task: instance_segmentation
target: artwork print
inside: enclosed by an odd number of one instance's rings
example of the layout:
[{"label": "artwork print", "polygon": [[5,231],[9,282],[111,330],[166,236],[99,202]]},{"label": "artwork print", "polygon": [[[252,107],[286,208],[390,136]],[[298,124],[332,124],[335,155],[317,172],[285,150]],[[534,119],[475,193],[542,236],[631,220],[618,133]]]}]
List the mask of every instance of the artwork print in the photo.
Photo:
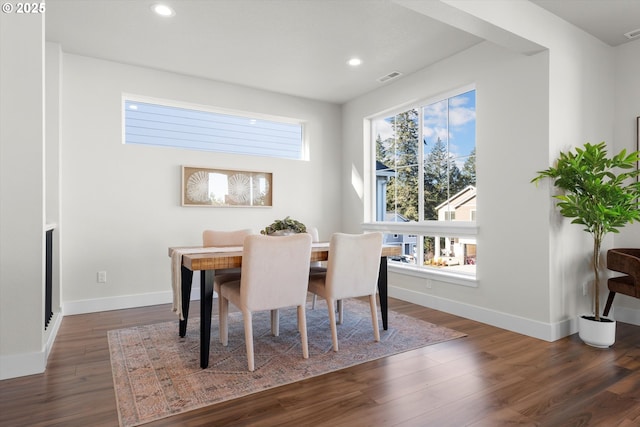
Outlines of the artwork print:
[{"label": "artwork print", "polygon": [[245,171],[182,166],[182,206],[232,207],[272,207],[272,174],[267,172]]}]

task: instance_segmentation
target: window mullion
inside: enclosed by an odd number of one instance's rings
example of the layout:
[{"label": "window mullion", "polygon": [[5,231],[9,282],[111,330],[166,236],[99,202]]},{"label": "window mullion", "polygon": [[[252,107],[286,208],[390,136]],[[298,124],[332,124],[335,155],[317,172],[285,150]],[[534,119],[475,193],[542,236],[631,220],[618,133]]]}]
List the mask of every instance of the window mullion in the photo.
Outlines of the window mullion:
[{"label": "window mullion", "polygon": [[[425,205],[424,182],[424,169],[425,165],[424,146],[424,108],[422,107],[418,109],[419,113],[419,117],[418,142],[419,146],[418,155],[418,161],[419,165],[418,169],[419,173],[418,181],[419,193],[419,213],[418,215],[420,223],[425,220]],[[424,236],[418,234],[416,237],[416,264],[421,266],[424,262]]]}]

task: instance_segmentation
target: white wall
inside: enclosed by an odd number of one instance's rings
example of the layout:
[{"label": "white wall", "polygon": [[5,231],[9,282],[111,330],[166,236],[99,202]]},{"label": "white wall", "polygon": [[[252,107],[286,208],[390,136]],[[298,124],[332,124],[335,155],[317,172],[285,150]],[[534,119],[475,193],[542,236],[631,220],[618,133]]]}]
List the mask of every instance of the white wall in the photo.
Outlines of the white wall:
[{"label": "white wall", "polygon": [[21,15],[2,13],[0,17],[0,245],[0,379],[16,376],[42,372],[47,364],[44,349],[44,202],[45,198],[44,171],[44,20],[42,15]]},{"label": "white wall", "polygon": [[478,243],[477,288],[434,282],[429,290],[425,280],[398,274],[391,275],[392,294],[429,306],[548,340],[554,340],[576,331],[576,314],[590,310],[590,297],[582,295],[582,285],[590,278],[589,261],[591,241],[581,228],[560,217],[552,202],[552,188],[547,182],[538,188],[529,183],[535,172],[549,166],[561,151],[588,141],[611,140],[613,132],[613,51],[598,40],[527,1],[504,2],[443,0],[439,4],[399,0],[398,2],[437,19],[447,19],[450,25],[473,22],[467,31],[477,30],[479,36],[489,37],[494,43],[486,42],[349,103],[345,107],[343,139],[350,144],[343,152],[345,228],[356,230],[365,215],[351,216],[351,212],[364,212],[367,198],[361,196],[351,187],[349,165],[353,165],[366,176],[362,118],[417,99],[429,97],[473,82],[477,87],[477,117]]},{"label": "white wall", "polygon": [[[624,149],[628,151],[637,150],[636,139],[636,117],[640,116],[640,41],[636,40],[622,45],[615,49],[615,64],[616,68],[615,79],[615,126],[614,139],[616,151]],[[613,316],[618,320],[632,323],[640,324],[640,300],[622,295],[616,295],[614,302]],[[635,223],[628,226],[619,234],[614,236],[614,247],[640,247],[640,223]]]},{"label": "white wall", "polygon": [[[477,306],[486,310],[502,312],[544,323],[549,323],[548,265],[531,260],[546,258],[548,242],[544,237],[547,232],[548,203],[545,196],[529,183],[535,170],[531,164],[544,164],[547,158],[548,122],[548,56],[546,52],[529,57],[509,52],[490,43],[483,43],[464,52],[346,104],[344,108],[344,141],[354,141],[344,149],[343,175],[352,164],[364,177],[366,160],[363,150],[363,118],[403,103],[432,97],[444,92],[472,84],[476,86],[477,114],[478,247],[477,288],[434,282],[428,291],[424,279],[398,274],[390,274],[390,283],[396,295],[450,311],[450,307],[439,306],[438,299],[454,301],[458,304]],[[344,197],[345,215],[343,220],[346,230],[358,230],[363,219],[363,202],[346,182],[347,190]],[[531,206],[532,198],[541,202]],[[425,295],[435,298],[423,299]]]},{"label": "white wall", "polygon": [[[221,83],[74,55],[65,54],[63,62],[62,142],[61,152],[62,172],[62,212],[61,216],[63,307],[66,314],[170,301],[170,264],[167,251],[169,246],[200,245],[202,231],[207,228],[228,230],[251,227],[257,232],[276,219],[289,215],[307,224],[317,226],[323,239],[340,229],[339,204],[340,113],[340,106]],[[310,148],[310,161],[296,161],[122,144],[122,93],[128,93],[203,105],[304,119]],[[273,172],[273,208],[213,208],[180,206],[181,165]],[[99,284],[96,280],[97,271],[107,271],[107,284]]]}]

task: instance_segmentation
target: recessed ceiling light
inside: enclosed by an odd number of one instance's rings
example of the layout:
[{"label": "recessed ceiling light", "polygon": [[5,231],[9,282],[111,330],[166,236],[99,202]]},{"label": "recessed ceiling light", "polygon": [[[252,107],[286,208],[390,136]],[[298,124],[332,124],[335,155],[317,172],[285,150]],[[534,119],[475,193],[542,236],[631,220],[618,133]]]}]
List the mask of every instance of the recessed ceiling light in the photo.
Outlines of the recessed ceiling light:
[{"label": "recessed ceiling light", "polygon": [[175,15],[175,11],[170,7],[164,4],[154,4],[151,8],[155,13],[161,16],[166,17],[170,17]]},{"label": "recessed ceiling light", "polygon": [[354,58],[349,59],[347,62],[347,64],[354,67],[358,66],[362,64],[362,60],[354,57]]}]

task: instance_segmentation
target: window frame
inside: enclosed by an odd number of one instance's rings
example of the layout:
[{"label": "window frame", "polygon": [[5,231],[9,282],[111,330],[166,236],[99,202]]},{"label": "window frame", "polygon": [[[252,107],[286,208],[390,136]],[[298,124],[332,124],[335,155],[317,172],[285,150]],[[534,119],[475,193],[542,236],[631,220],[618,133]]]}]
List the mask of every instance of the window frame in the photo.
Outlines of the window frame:
[{"label": "window frame", "polygon": [[[226,108],[151,97],[127,93],[122,93],[121,101],[122,145],[145,145],[151,147],[174,148],[193,151],[204,151],[208,152],[232,155],[265,157],[285,160],[309,161],[309,150],[307,138],[307,128],[305,120],[289,117],[236,110]],[[258,120],[291,125],[295,125],[300,127],[300,157],[296,158],[288,156],[248,153],[238,153],[229,151],[191,147],[172,144],[147,144],[132,142],[127,142],[127,129],[126,131],[127,120],[126,116],[127,110],[126,106],[127,102],[136,102],[155,105],[172,108],[191,110],[199,112],[230,116],[241,119],[252,120]]]},{"label": "window frame", "polygon": [[[410,222],[375,221],[376,215],[376,170],[375,121],[381,119],[415,109],[422,111],[422,107],[454,97],[470,91],[477,91],[475,84],[468,85],[427,98],[400,106],[365,118],[365,129],[369,129],[364,135],[365,152],[368,157],[365,161],[369,163],[370,176],[369,195],[369,204],[365,204],[365,220],[362,224],[363,231],[378,231],[384,233],[394,233],[399,235],[438,236],[445,236],[459,238],[471,238],[477,241],[478,227],[476,221],[465,221],[461,220],[449,221],[426,220]],[[478,287],[477,271],[473,274],[467,274],[421,265],[388,263],[388,269],[392,272],[459,285],[471,287]],[[422,129],[424,114],[420,113],[419,118],[419,125]],[[420,160],[423,164],[422,154],[423,150],[419,150]],[[423,192],[422,182],[418,191]],[[476,214],[477,207],[472,214]]]}]

